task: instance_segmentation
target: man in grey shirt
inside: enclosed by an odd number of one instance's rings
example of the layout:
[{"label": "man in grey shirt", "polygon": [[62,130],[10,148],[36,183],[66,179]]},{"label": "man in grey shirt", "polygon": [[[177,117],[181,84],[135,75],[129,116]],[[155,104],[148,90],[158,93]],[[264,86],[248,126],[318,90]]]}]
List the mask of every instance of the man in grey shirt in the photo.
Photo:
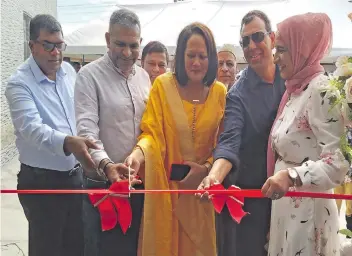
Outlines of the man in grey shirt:
[{"label": "man in grey shirt", "polygon": [[[77,75],[75,91],[75,106],[78,134],[86,138],[93,139],[100,148],[99,150],[91,150],[90,154],[98,169],[94,170],[85,167],[85,187],[89,189],[100,188],[107,188],[112,183],[119,180],[119,170],[127,167],[122,164],[135,145],[140,132],[140,123],[151,86],[148,74],[135,64],[139,55],[141,39],[141,27],[139,19],[135,13],[125,9],[120,9],[112,14],[110,18],[109,31],[105,34],[108,51],[103,57],[83,67]],[[112,230],[102,232],[99,213],[86,196],[83,204],[85,231],[85,256],[130,256],[137,255],[138,237],[143,205],[143,195],[136,194],[131,196],[132,215],[132,224],[125,236],[118,225]]]}]

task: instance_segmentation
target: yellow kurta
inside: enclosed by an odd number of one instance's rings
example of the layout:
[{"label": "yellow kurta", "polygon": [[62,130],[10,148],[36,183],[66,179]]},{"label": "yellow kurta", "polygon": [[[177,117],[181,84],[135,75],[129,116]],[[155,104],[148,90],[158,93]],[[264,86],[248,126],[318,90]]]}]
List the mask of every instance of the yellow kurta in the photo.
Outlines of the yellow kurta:
[{"label": "yellow kurta", "polygon": [[[208,202],[201,202],[193,195],[164,194],[146,194],[139,247],[139,256],[216,256],[216,247],[214,213],[212,205]],[[180,163],[184,161],[180,147],[180,141],[184,138],[179,134],[175,121],[180,122],[185,121],[178,119],[174,120],[167,98],[164,87],[176,85],[176,79],[171,73],[167,73],[155,79],[141,124],[142,133],[139,139],[138,145],[142,150],[145,156],[145,169],[141,174],[146,189],[178,189],[178,183],[169,180],[170,169],[172,163]],[[197,163],[202,164],[211,158],[220,122],[223,117],[225,105],[226,89],[220,82],[214,82],[209,91],[208,97],[205,103],[196,106],[196,113],[195,138],[192,152]],[[185,111],[187,118],[188,126],[191,127],[193,119],[193,104],[182,100],[181,108],[175,111]],[[177,92],[173,97],[180,97]]]},{"label": "yellow kurta", "polygon": [[[334,190],[336,194],[341,194],[352,195],[352,180],[347,175],[343,184],[335,188]],[[348,216],[352,216],[352,200],[345,200],[346,206],[346,210],[345,215]],[[340,213],[342,202],[342,200],[336,200],[337,206]]]}]

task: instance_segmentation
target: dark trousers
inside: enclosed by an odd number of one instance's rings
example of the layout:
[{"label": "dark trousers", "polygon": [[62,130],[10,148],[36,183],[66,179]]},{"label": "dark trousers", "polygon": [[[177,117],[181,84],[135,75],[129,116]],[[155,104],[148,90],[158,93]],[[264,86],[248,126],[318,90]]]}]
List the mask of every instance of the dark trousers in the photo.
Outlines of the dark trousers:
[{"label": "dark trousers", "polygon": [[[141,221],[144,199],[144,194],[132,194],[130,200],[132,211],[132,223],[126,234],[123,233],[118,223],[114,229],[102,232],[100,216],[98,210],[91,203],[87,195],[84,195],[83,204],[84,239],[84,256],[136,256],[137,254],[139,232]],[[97,181],[84,177],[84,187],[87,189],[103,189],[108,188],[109,184],[103,181]],[[136,189],[140,189],[144,186],[135,186]]]},{"label": "dark trousers", "polygon": [[267,252],[265,251],[264,247],[267,242],[267,235],[269,230],[271,207],[271,201],[268,199],[245,198],[243,210],[251,214],[244,217],[239,225],[232,219],[226,205],[220,215],[216,215],[217,245],[218,256],[267,256]]},{"label": "dark trousers", "polygon": [[[18,196],[29,224],[29,256],[83,256],[83,233],[82,210],[82,196],[78,194],[45,195],[19,194]],[[82,189],[82,172],[80,168],[76,168],[73,172],[62,172],[40,168],[36,168],[21,164],[21,168],[18,174],[18,189]]]},{"label": "dark trousers", "polygon": [[[352,233],[352,216],[346,216],[346,228],[350,230]],[[347,238],[352,238],[348,236],[347,236]]]}]

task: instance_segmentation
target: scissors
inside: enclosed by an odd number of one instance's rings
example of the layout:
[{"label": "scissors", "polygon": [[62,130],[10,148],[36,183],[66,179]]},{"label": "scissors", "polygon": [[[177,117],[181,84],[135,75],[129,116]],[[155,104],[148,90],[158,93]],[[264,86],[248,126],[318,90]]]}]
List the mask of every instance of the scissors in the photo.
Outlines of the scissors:
[{"label": "scissors", "polygon": [[134,189],[133,188],[131,185],[131,169],[129,164],[128,169],[128,185],[129,183],[128,188],[129,192],[128,195],[129,199],[131,195],[130,194],[130,190]]}]

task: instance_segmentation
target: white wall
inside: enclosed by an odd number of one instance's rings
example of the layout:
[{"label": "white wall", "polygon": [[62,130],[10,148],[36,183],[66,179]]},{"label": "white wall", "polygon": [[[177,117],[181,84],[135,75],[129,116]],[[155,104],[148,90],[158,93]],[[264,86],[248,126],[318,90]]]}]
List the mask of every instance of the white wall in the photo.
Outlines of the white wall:
[{"label": "white wall", "polygon": [[13,128],[4,92],[8,78],[24,60],[24,46],[23,11],[33,17],[38,14],[50,14],[57,17],[57,0],[1,0],[1,56],[0,60],[1,70],[1,165],[12,159],[17,153],[14,143],[15,137],[13,134]]}]

